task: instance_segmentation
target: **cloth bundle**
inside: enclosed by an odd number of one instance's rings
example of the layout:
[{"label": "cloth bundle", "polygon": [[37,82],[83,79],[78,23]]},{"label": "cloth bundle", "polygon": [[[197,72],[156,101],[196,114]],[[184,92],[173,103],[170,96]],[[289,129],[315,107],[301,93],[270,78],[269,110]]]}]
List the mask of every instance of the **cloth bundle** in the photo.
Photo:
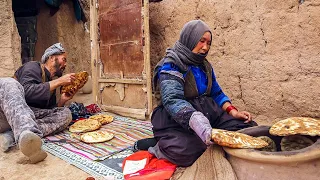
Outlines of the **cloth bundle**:
[{"label": "cloth bundle", "polygon": [[139,151],[124,159],[123,164],[123,169],[124,179],[127,180],[138,180],[153,179],[155,180],[170,179],[175,170],[177,166],[174,164],[164,159],[158,159],[152,154],[147,151]]},{"label": "cloth bundle", "polygon": [[83,103],[72,102],[69,106],[69,108],[72,114],[72,118],[73,122],[72,123],[76,122],[77,120],[89,118],[91,116],[97,113],[100,113],[101,111],[101,110],[97,104],[91,104],[87,106],[84,106]]}]

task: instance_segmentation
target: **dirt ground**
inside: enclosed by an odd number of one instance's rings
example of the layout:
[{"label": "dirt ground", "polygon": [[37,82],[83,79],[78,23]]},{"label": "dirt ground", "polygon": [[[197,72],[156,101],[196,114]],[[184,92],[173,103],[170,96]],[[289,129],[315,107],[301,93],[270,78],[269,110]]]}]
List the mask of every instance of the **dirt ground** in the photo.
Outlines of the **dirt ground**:
[{"label": "dirt ground", "polygon": [[[44,161],[34,165],[30,164],[25,164],[26,160],[23,154],[16,148],[15,148],[10,151],[6,153],[0,152],[0,180],[25,180],[23,179],[33,180],[84,180],[88,177],[92,176],[65,161],[58,158],[48,153],[48,157]],[[72,101],[81,102],[87,105],[93,103],[92,98],[92,94],[83,94],[79,93],[75,95]]]},{"label": "dirt ground", "polygon": [[23,154],[17,149],[13,149],[7,153],[0,152],[0,180],[20,180],[24,179],[33,180],[46,180],[50,179],[59,180],[74,180],[81,179],[85,180],[88,177],[90,177],[90,175],[74,166],[50,154],[48,156],[45,160],[39,163],[34,165],[30,164],[24,164],[25,158]]}]

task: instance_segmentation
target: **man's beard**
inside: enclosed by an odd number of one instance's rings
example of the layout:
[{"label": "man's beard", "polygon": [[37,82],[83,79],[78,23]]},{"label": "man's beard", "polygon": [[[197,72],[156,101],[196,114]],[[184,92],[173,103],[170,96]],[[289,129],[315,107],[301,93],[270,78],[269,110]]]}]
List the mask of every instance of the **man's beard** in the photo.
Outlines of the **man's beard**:
[{"label": "man's beard", "polygon": [[64,69],[61,69],[60,66],[59,62],[57,61],[59,61],[58,58],[55,58],[55,62],[54,67],[56,71],[55,74],[55,76],[60,77],[64,74],[63,73]]}]

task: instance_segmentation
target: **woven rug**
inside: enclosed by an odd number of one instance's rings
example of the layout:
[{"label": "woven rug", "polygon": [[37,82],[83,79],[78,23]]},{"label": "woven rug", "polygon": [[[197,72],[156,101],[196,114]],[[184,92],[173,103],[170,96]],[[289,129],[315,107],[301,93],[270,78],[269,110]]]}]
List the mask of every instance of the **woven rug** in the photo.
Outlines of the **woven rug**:
[{"label": "woven rug", "polygon": [[123,180],[122,167],[122,160],[133,153],[131,149],[134,142],[140,139],[152,137],[153,136],[151,123],[147,121],[141,121],[123,117],[114,115],[114,121],[108,125],[103,125],[100,129],[114,134],[115,136],[113,139],[107,142],[94,144],[88,144],[84,143],[79,140],[79,134],[72,133],[67,130],[64,131],[52,136],[48,136],[42,140],[44,140],[43,149],[53,155],[60,158],[97,178]]},{"label": "woven rug", "polygon": [[54,144],[59,146],[67,150],[91,160],[99,160],[101,161],[119,152],[123,151],[127,149],[134,144],[134,142],[140,139],[152,137],[153,136],[151,123],[147,121],[141,121],[123,117],[119,116],[114,116],[114,120],[112,123],[104,125],[99,129],[114,134],[114,138],[112,140],[102,143],[88,144],[80,141],[80,134],[74,133],[69,132],[71,131],[66,130],[62,132],[52,136],[47,136],[45,139],[45,145]]},{"label": "woven rug", "polygon": [[121,168],[123,159],[133,153],[131,150],[125,150],[121,152],[115,154],[111,156],[103,161],[94,161],[87,158],[81,155],[75,153],[66,149],[65,148],[54,143],[44,143],[43,148],[46,151],[57,157],[58,157],[67,162],[73,165],[86,172],[97,179],[112,180],[122,180],[124,179]]}]

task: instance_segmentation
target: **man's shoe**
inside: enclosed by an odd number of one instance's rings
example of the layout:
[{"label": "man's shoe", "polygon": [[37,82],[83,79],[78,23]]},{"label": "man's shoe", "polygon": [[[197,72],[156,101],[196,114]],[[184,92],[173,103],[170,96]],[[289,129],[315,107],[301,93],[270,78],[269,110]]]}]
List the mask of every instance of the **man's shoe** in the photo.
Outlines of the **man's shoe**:
[{"label": "man's shoe", "polygon": [[34,133],[28,130],[21,132],[19,139],[19,146],[20,150],[23,154],[29,158],[31,163],[34,164],[43,160],[47,157],[47,153],[46,152],[42,150],[41,145],[42,147],[42,141],[40,137]]},{"label": "man's shoe", "polygon": [[3,133],[0,133],[0,150],[3,152],[7,152],[10,148],[10,147],[14,146],[15,142],[13,132],[11,131],[7,131]]}]

